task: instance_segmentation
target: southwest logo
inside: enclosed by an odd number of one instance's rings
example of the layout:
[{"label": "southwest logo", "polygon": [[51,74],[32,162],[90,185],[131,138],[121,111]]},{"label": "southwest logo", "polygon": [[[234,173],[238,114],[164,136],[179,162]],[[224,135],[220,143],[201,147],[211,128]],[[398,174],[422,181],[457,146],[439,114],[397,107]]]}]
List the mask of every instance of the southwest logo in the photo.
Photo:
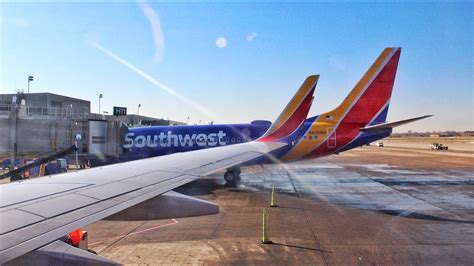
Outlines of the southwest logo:
[{"label": "southwest logo", "polygon": [[168,131],[166,135],[163,131],[158,135],[149,135],[145,136],[141,135],[137,136],[133,132],[127,133],[125,139],[124,148],[130,148],[135,147],[139,148],[148,147],[152,148],[159,147],[190,147],[196,145],[201,147],[205,147],[207,146],[211,147],[217,145],[222,146],[227,144],[224,139],[226,135],[222,130],[217,133],[203,134],[173,134],[172,131]]}]

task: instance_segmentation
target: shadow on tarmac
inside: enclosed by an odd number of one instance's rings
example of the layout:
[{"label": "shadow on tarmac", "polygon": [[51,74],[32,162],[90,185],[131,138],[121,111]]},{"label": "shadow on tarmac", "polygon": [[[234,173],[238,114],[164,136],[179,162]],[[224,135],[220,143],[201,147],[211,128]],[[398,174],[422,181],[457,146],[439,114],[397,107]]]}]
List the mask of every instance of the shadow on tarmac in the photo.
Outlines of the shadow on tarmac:
[{"label": "shadow on tarmac", "polygon": [[395,216],[400,216],[400,217],[416,219],[423,220],[436,221],[461,223],[474,224],[474,222],[473,221],[465,220],[460,220],[448,218],[444,218],[442,217],[425,214],[415,212],[411,212],[400,210],[376,210],[376,212]]},{"label": "shadow on tarmac", "polygon": [[379,179],[374,179],[372,180],[388,186],[402,186],[407,185],[411,186],[416,185],[416,186],[427,185],[438,185],[442,186],[447,185],[456,185],[454,186],[463,185],[474,185],[474,180],[448,180],[420,181],[398,181]]},{"label": "shadow on tarmac", "polygon": [[213,191],[219,189],[226,188],[229,186],[224,182],[226,181],[219,182],[218,179],[212,178],[201,178],[174,189],[174,191],[190,196],[201,196],[208,195],[212,194]]},{"label": "shadow on tarmac", "polygon": [[294,245],[284,244],[282,243],[272,242],[268,244],[271,245],[277,245],[286,247],[302,249],[316,251],[328,253],[333,253],[333,252],[320,249],[307,247],[300,246]]}]

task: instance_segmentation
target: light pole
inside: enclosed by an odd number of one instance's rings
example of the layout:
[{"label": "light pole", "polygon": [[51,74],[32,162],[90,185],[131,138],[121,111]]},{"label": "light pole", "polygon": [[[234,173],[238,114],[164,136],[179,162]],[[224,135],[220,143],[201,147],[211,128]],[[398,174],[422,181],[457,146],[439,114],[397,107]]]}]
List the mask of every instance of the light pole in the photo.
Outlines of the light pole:
[{"label": "light pole", "polygon": [[101,114],[101,99],[103,98],[103,94],[99,94],[99,114]]},{"label": "light pole", "polygon": [[28,77],[28,95],[30,92],[30,82],[34,80],[34,77],[30,75]]},{"label": "light pole", "polygon": [[138,116],[140,111],[141,105],[141,104],[138,105],[138,110],[137,114]]},{"label": "light pole", "polygon": [[30,82],[34,80],[34,77],[30,75],[28,77],[28,96],[26,100],[27,100],[26,105],[27,103],[27,113],[28,111],[29,100],[30,86]]}]

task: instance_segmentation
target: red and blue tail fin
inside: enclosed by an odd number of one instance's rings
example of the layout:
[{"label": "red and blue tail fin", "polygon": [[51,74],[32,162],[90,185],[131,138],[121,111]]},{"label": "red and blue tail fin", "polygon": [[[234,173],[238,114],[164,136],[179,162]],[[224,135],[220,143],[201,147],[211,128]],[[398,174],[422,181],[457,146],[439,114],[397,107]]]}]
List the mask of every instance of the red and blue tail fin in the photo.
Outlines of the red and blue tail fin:
[{"label": "red and blue tail fin", "polygon": [[319,75],[313,75],[306,78],[306,79],[288,104],[279,116],[263,136],[258,139],[258,141],[267,142],[282,139],[290,135],[298,129],[305,120],[307,116],[311,106],[313,98],[313,94],[319,78]]},{"label": "red and blue tail fin", "polygon": [[342,149],[357,139],[360,133],[360,129],[376,123],[384,123],[386,119],[390,100],[395,79],[401,51],[401,48],[386,48],[375,61],[338,107],[317,117],[305,134],[283,158],[285,160],[295,160],[303,158],[311,158],[330,154]]},{"label": "red and blue tail fin", "polygon": [[387,117],[388,109],[396,75],[401,49],[402,48],[386,48],[368,70],[341,104],[333,110],[322,115],[322,120],[330,121],[336,121],[361,125],[367,125],[381,123],[385,122]]}]

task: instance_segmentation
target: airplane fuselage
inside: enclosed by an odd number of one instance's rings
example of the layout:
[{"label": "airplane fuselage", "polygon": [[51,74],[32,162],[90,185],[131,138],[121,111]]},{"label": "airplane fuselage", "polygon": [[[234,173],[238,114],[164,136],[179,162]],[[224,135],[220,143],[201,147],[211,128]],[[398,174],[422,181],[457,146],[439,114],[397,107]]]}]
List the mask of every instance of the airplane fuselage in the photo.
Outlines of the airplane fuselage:
[{"label": "airplane fuselage", "polygon": [[[256,140],[268,130],[270,123],[252,123],[248,124],[197,125],[186,126],[159,126],[130,128],[125,137],[121,161],[134,160],[177,153],[237,144]],[[338,126],[320,118],[322,116],[317,116],[306,119],[302,126],[287,139],[290,144],[272,153],[278,161],[291,161],[321,157],[359,147],[391,135],[391,130],[382,130],[375,132],[359,132],[360,125],[352,125],[357,132],[345,131],[338,132],[334,130]],[[257,163],[269,163],[268,159],[261,159]],[[318,148],[321,152],[315,152]]]},{"label": "airplane fuselage", "polygon": [[261,120],[260,122],[253,122],[249,124],[230,124],[208,125],[159,126],[130,128],[126,134],[123,145],[123,161],[133,160],[158,156],[182,152],[187,152],[202,149],[231,145],[251,141],[256,139],[264,134],[272,123]]}]

